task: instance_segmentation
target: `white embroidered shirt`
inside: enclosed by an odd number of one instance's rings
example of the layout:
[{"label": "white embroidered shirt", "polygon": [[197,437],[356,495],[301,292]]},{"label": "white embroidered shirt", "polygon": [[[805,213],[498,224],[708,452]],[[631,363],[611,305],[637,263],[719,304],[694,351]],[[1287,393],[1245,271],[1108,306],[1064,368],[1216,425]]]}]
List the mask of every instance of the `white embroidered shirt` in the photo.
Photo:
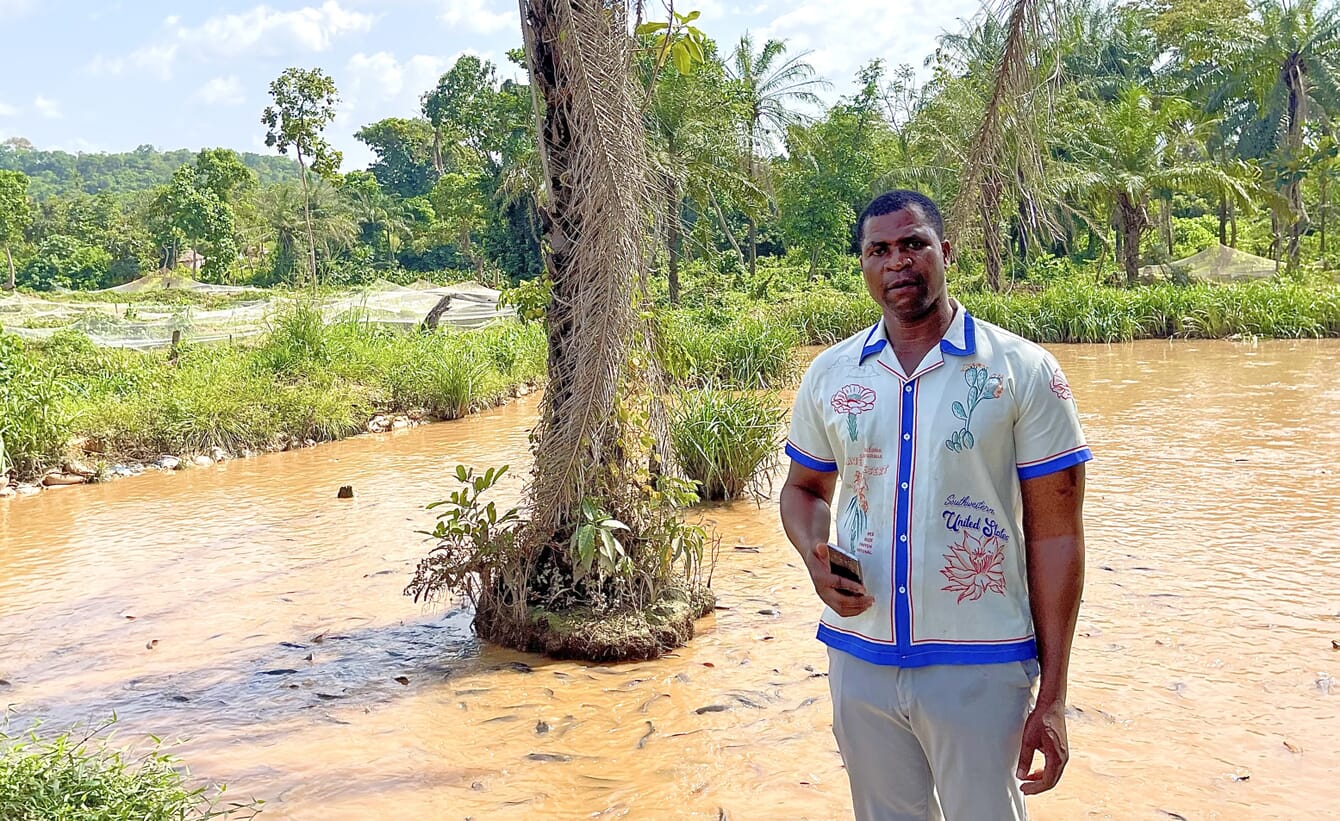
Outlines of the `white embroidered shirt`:
[{"label": "white embroidered shirt", "polygon": [[840,472],[841,489],[833,509],[837,544],[860,558],[866,588],[876,603],[860,615],[845,619],[826,607],[817,634],[821,641],[872,663],[903,666],[1007,662],[1037,656],[1028,598],[1020,481],[1058,471],[1092,458],[1083,436],[1071,391],[1055,359],[1038,345],[974,317],[958,305],[942,342],[929,352],[913,373],[906,375],[887,341],[883,321],[819,354],[805,374],[797,394],[786,450],[791,459],[815,470]]}]

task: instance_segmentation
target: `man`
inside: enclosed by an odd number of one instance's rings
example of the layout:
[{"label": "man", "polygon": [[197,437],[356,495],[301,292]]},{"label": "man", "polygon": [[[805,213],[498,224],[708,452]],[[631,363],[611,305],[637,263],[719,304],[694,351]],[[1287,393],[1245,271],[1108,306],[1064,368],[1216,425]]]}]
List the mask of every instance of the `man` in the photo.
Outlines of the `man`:
[{"label": "man", "polygon": [[[953,256],[937,206],[919,193],[899,190],[875,198],[858,220],[863,278],[882,315],[879,324],[819,354],[799,386],[786,450],[792,461],[779,506],[786,533],[803,558],[825,610],[817,635],[828,646],[835,735],[847,769],[857,818],[885,821],[997,821],[1027,818],[1023,797],[1055,786],[1069,757],[1064,718],[1068,660],[1082,587],[1084,462],[1090,459],[1068,384],[1056,362],[1043,348],[970,315],[947,295],[945,271]],[[836,512],[836,546],[859,559],[862,584],[832,574],[827,543]],[[835,509],[832,502],[839,475],[843,486]],[[1035,751],[1043,756],[1043,767],[1032,770]]]}]

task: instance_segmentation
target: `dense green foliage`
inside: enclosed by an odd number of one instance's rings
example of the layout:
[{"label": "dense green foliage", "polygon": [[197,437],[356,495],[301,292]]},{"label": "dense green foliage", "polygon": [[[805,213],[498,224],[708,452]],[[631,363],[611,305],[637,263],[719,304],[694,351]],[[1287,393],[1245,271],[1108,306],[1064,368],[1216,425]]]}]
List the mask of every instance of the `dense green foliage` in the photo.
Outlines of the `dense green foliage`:
[{"label": "dense green foliage", "polygon": [[188,774],[176,758],[163,751],[157,742],[138,755],[110,747],[107,740],[94,737],[105,725],[83,739],[68,732],[46,738],[34,731],[23,737],[12,737],[0,732],[0,817],[9,821],[188,821],[211,818],[252,818],[258,813],[260,801],[232,802],[223,800],[224,788],[190,787]]},{"label": "dense green foliage", "polygon": [[[37,149],[21,139],[13,138],[0,145],[0,170],[18,171],[31,179],[31,195],[38,200],[70,197],[81,193],[91,195],[106,192],[118,196],[147,191],[167,183],[179,167],[195,162],[197,151],[187,149],[160,151],[149,145],[143,145],[131,152],[73,154],[63,151]],[[298,178],[298,166],[288,158],[240,152],[238,156],[242,164],[253,173],[262,187]]]},{"label": "dense green foliage", "polygon": [[[1184,256],[1219,242],[1283,262],[1290,272],[1340,269],[1335,230],[1340,169],[1340,9],[1322,0],[1218,0],[1210,5],[1186,0],[1072,0],[1040,10],[1041,26],[1024,45],[1021,74],[1036,90],[1007,112],[981,206],[966,209],[959,252],[993,289],[1026,277],[1047,259],[1097,264],[1108,279],[1134,284],[1143,265]],[[321,283],[469,276],[499,286],[540,275],[540,170],[530,89],[476,56],[463,55],[422,95],[420,109],[364,125],[355,134],[377,157],[368,170],[342,173],[321,132],[339,92],[320,69],[287,69],[274,84],[276,99],[263,120],[274,148],[300,153],[310,177],[286,158],[212,151],[77,156],[34,149],[19,138],[0,146],[0,167],[28,177],[26,204],[14,183],[0,183],[0,242],[15,261],[17,284],[38,289],[106,287],[185,260],[199,279],[289,285],[315,268]],[[770,287],[760,275],[781,259],[831,283],[848,269],[854,217],[874,193],[895,186],[921,188],[949,208],[967,177],[967,148],[976,143],[1008,38],[1004,19],[987,13],[939,39],[924,84],[910,66],[873,61],[850,78],[820,78],[802,54],[777,41],[717,44],[708,37],[712,20],[691,14],[645,25],[634,70],[651,155],[658,238],[652,284],[664,302],[692,302],[686,271],[706,265],[730,280],[746,272],[760,296]],[[837,99],[822,110],[817,92],[835,87]]]}]

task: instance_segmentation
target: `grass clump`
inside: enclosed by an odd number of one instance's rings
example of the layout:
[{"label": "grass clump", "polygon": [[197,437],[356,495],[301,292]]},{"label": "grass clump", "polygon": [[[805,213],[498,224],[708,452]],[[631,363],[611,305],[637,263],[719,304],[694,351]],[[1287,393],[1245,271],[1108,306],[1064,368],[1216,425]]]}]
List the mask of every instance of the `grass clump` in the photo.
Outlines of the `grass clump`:
[{"label": "grass clump", "polygon": [[0,335],[0,474],[15,473],[21,476],[32,475],[58,463],[66,442],[72,431],[72,420],[65,404],[71,387],[56,370],[16,337]]},{"label": "grass clump", "polygon": [[683,391],[673,407],[671,422],[671,441],[677,458],[689,478],[697,484],[699,496],[705,500],[716,501],[742,498],[750,489],[757,495],[763,495],[762,485],[778,462],[778,454],[784,410],[777,396],[769,392],[745,392],[717,387]]},{"label": "grass clump", "polygon": [[796,375],[797,367],[793,350],[802,340],[794,329],[760,313],[728,314],[706,314],[696,311],[670,312],[662,317],[660,327],[659,355],[670,374],[685,383],[697,385],[718,384],[741,389],[782,387]]},{"label": "grass clump", "polygon": [[163,751],[157,738],[148,750],[137,755],[111,748],[107,739],[94,740],[109,725],[104,725],[83,738],[66,732],[47,739],[32,731],[19,738],[0,732],[0,818],[10,821],[184,821],[188,819],[253,818],[260,812],[260,801],[223,802],[224,786],[192,788],[188,783],[189,771],[174,757]]}]

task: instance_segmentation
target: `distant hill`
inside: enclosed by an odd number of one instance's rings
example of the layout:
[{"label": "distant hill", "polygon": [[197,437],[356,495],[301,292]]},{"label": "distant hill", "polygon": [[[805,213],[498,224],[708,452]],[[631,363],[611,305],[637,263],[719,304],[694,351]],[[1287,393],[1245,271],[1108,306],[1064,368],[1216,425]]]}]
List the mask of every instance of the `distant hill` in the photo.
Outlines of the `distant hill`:
[{"label": "distant hill", "polygon": [[[91,194],[106,191],[119,194],[146,190],[168,182],[173,172],[183,164],[194,162],[197,151],[187,149],[160,151],[149,145],[142,145],[133,151],[120,153],[86,153],[72,154],[62,151],[49,151],[28,147],[15,139],[0,144],[0,170],[17,170],[31,177],[30,193],[36,200],[81,191]],[[239,152],[242,162],[255,172],[262,185],[299,178],[299,167],[295,161],[287,157]]]}]

